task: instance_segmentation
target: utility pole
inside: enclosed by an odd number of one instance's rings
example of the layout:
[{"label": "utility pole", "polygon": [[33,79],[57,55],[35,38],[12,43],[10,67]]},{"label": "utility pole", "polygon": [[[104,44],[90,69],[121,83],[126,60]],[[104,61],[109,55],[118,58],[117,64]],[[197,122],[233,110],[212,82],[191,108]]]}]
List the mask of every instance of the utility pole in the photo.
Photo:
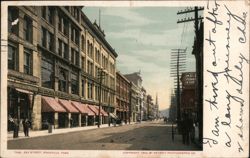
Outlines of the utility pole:
[{"label": "utility pole", "polygon": [[99,98],[99,103],[98,118],[98,128],[100,128],[100,123],[101,125],[100,119],[101,121],[100,116],[101,102],[101,93],[102,81],[105,75],[105,71],[104,73],[103,69],[100,69],[98,73],[99,83],[99,96],[98,94]]},{"label": "utility pole", "polygon": [[108,94],[109,101],[107,102],[109,102],[108,105],[108,126],[110,126],[110,91]]},{"label": "utility pole", "polygon": [[180,79],[179,74],[185,71],[186,57],[186,49],[172,49],[171,58],[171,77],[172,77],[176,80],[175,83],[176,91],[176,95],[177,113],[177,120],[178,126],[181,118],[180,101]]},{"label": "utility pole", "polygon": [[201,47],[202,45],[203,47],[203,31],[200,35],[199,32],[199,20],[201,20],[204,18],[200,16],[198,16],[198,12],[204,10],[204,7],[197,7],[196,5],[196,7],[184,10],[185,11],[180,11],[176,14],[194,13],[194,19],[193,17],[191,18],[178,20],[177,23],[181,23],[185,22],[194,21],[195,27],[195,33],[196,41],[195,41],[193,49],[194,49],[193,54],[195,55],[196,61],[196,80],[197,78],[196,85],[196,96],[197,108],[198,114],[197,112],[199,124],[199,140],[202,144],[202,140],[203,134],[202,135],[203,127],[203,105],[202,101],[203,95],[203,71],[203,61],[202,63],[203,57],[203,51]]}]

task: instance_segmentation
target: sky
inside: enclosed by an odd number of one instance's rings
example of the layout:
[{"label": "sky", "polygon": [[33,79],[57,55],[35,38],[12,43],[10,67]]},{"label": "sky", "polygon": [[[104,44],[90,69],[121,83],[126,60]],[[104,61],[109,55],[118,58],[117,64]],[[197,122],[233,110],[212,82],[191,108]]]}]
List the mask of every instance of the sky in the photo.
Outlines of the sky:
[{"label": "sky", "polygon": [[186,8],[184,7],[109,7],[84,7],[83,11],[92,22],[96,20],[99,24],[99,9],[100,11],[100,27],[104,30],[106,39],[115,50],[118,55],[116,64],[117,70],[124,74],[136,72],[141,72],[143,86],[146,90],[148,95],[149,93],[155,102],[156,94],[158,94],[159,109],[162,110],[170,107],[170,100],[171,92],[174,87],[173,78],[170,77],[170,65],[171,49],[176,49],[180,48],[183,49],[187,48],[187,52],[186,72],[195,71],[195,59],[191,52],[195,35],[194,30],[194,23],[192,22],[177,24],[177,20],[193,16],[193,14],[189,14],[177,15],[177,12]]}]

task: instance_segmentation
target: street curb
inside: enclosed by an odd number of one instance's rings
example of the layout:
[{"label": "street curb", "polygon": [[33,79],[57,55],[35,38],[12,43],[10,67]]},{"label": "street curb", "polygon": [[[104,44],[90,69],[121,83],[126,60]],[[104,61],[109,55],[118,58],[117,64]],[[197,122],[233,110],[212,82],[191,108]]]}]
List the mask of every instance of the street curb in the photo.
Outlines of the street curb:
[{"label": "street curb", "polygon": [[[11,137],[10,139],[8,136],[7,141],[13,141],[25,139],[35,138],[40,137],[49,136],[62,134],[76,132],[84,131],[93,130],[104,128],[120,127],[129,125],[133,125],[137,123],[131,123],[129,124],[121,125],[113,126],[115,125],[100,127],[101,128],[95,127],[86,129],[88,128],[85,129],[79,130],[77,130],[67,131],[59,133],[52,133],[54,132],[50,133],[44,133],[44,135],[39,135],[27,137],[21,137],[15,138]],[[45,129],[44,132],[46,132]]]}]

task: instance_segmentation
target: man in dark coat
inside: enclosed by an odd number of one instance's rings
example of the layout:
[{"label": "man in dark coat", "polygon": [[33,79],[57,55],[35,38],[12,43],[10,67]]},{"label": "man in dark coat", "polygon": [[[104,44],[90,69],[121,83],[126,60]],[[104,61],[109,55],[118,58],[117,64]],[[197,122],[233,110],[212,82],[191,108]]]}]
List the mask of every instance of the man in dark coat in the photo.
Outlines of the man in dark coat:
[{"label": "man in dark coat", "polygon": [[25,136],[29,137],[29,128],[31,123],[30,122],[27,118],[25,118],[22,123],[23,123],[23,128]]}]

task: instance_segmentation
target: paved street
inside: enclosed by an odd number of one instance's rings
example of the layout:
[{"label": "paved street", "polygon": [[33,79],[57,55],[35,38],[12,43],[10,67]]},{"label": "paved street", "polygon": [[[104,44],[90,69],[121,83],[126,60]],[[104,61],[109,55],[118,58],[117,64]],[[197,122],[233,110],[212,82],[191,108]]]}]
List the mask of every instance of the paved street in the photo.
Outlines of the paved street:
[{"label": "paved street", "polygon": [[56,134],[45,136],[25,138],[26,139],[8,140],[8,149],[29,149],[62,150],[101,150],[198,150],[197,146],[193,144],[189,145],[183,145],[181,139],[180,135],[175,136],[175,142],[172,142],[171,135],[171,125],[167,125],[160,121],[153,122],[147,122],[139,124],[127,125],[120,126],[107,128],[86,130],[67,133],[61,134]]}]

